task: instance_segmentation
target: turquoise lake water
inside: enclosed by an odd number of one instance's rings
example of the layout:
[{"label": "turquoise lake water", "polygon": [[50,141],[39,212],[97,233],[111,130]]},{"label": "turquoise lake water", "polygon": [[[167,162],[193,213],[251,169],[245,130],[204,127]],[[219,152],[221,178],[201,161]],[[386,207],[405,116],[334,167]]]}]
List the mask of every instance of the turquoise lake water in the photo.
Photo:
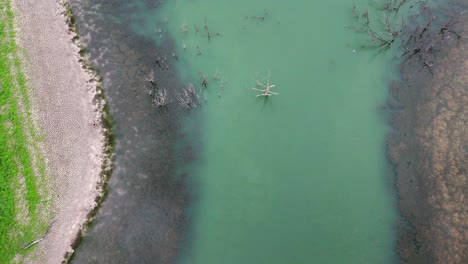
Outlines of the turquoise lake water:
[{"label": "turquoise lake water", "polygon": [[[200,76],[207,76],[208,87],[200,91],[202,120],[202,152],[197,166],[200,184],[199,199],[194,206],[192,228],[181,263],[218,263],[391,263],[395,261],[395,211],[384,150],[384,137],[387,130],[384,115],[378,109],[385,102],[388,82],[392,73],[388,58],[360,49],[363,37],[347,27],[353,23],[351,19],[352,1],[246,1],[208,0],[182,1],[166,1],[158,12],[148,15],[143,33],[148,36],[150,28],[156,41],[171,37],[175,43],[180,78],[201,88]],[[280,94],[267,98],[256,98],[256,78],[265,84],[269,71],[272,91]]]},{"label": "turquoise lake water", "polygon": [[[362,48],[369,40],[349,28],[355,23],[352,18],[353,1],[286,1],[168,0],[159,3],[146,0],[92,2],[83,0],[74,5],[80,32],[88,42],[90,53],[103,77],[103,84],[115,125],[116,141],[115,169],[109,185],[109,194],[76,254],[75,263],[173,263],[173,259],[183,264],[296,263],[396,263],[397,214],[392,171],[385,157],[385,136],[389,129],[384,108],[390,81],[396,77],[396,63],[390,53],[385,54]],[[196,88],[201,100],[197,108],[181,110],[174,98],[167,112],[153,108],[145,88],[144,74],[150,66],[156,68],[161,85],[176,93],[191,82]],[[277,95],[266,98],[256,95],[268,81]],[[155,66],[155,56],[158,63],[170,61],[170,70]],[[369,1],[355,1],[357,6],[369,6]],[[202,87],[202,78],[208,82]]]}]

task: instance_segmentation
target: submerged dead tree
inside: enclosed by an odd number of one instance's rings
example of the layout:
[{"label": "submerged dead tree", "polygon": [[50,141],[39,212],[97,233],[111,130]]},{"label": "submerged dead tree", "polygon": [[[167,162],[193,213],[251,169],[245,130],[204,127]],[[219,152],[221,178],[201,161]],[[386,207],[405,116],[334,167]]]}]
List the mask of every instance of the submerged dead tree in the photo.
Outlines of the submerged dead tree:
[{"label": "submerged dead tree", "polygon": [[187,109],[196,108],[197,108],[197,104],[199,103],[199,96],[196,92],[195,88],[192,83],[188,85],[188,86],[179,93],[176,96],[177,102],[178,100],[179,105]]},{"label": "submerged dead tree", "polygon": [[[154,76],[154,72],[150,71],[145,78],[149,87],[147,90],[148,94],[152,97],[152,105],[162,110],[168,110],[170,105],[174,100],[171,100],[171,96],[166,88],[160,87]],[[190,84],[179,92],[172,93],[173,98],[175,97],[175,101],[181,106],[186,109],[197,108],[199,101],[199,97],[193,84]]]},{"label": "submerged dead tree", "polygon": [[265,19],[269,14],[267,10],[264,10],[264,14],[262,15],[256,15],[244,16],[243,18],[244,22],[246,20],[252,20],[258,22],[256,23],[264,22]]},{"label": "submerged dead tree", "polygon": [[[396,172],[395,185],[397,192],[401,221],[398,227],[398,252],[400,263],[467,263],[466,238],[463,233],[466,229],[467,218],[463,214],[463,196],[459,196],[460,190],[460,179],[466,179],[466,158],[463,151],[463,135],[466,127],[466,103],[463,96],[466,91],[466,31],[468,23],[468,4],[466,0],[441,1],[440,7],[431,8],[423,5],[413,8],[422,1],[400,1],[386,0],[383,8],[362,11],[352,11],[359,21],[356,26],[366,29],[369,23],[370,31],[382,34],[386,30],[385,16],[389,17],[390,29],[402,27],[392,44],[396,49],[391,52],[400,56],[400,71],[402,80],[394,83],[390,90],[391,99],[389,106],[394,107],[390,121],[394,128],[392,133],[388,138],[388,156]],[[383,18],[384,23],[379,25],[378,20],[368,19],[370,13],[375,17]],[[362,30],[366,35],[369,31]]]},{"label": "submerged dead tree", "polygon": [[200,94],[199,92],[200,96],[203,92],[203,89],[208,87],[208,77],[200,71],[199,70],[198,75],[200,79],[201,88],[200,86]]},{"label": "submerged dead tree", "polygon": [[[213,37],[220,37],[221,35],[221,33],[217,32],[213,32],[209,30],[207,22],[207,18],[205,18],[204,25],[204,29],[209,42],[210,42]],[[199,28],[197,31],[198,32]],[[196,28],[198,28],[197,26]]]},{"label": "submerged dead tree", "polygon": [[[380,7],[381,10],[385,10],[390,11],[397,13],[403,6],[411,2],[415,2],[414,1],[408,0],[386,0]],[[420,0],[418,1],[409,7],[411,8],[416,4],[422,2],[424,2]]]},{"label": "submerged dead tree", "polygon": [[432,16],[429,20],[426,25],[421,28],[417,27],[413,32],[407,39],[402,41],[402,46],[404,47],[405,51],[402,56],[405,58],[405,62],[416,56],[421,63],[425,69],[426,67],[432,76],[433,73],[431,69],[433,65],[432,61],[435,57],[435,53],[437,49],[435,44],[432,39],[429,39],[430,35],[432,35],[430,30],[430,26],[436,18],[436,16]]},{"label": "submerged dead tree", "polygon": [[150,88],[148,89],[148,93],[152,98],[152,102],[153,106],[155,106],[161,109],[166,108],[169,102],[169,99],[167,89],[158,86],[153,70],[152,70],[146,75],[145,79],[148,83]]},{"label": "submerged dead tree", "polygon": [[[353,4],[352,14],[356,24],[352,27],[356,32],[367,34],[368,40],[371,44],[366,44],[361,47],[375,49],[379,52],[386,51],[398,44],[404,51],[401,55],[405,62],[416,57],[423,68],[427,69],[432,75],[432,69],[435,53],[439,50],[444,41],[451,39],[458,41],[465,37],[457,32],[454,28],[464,14],[466,10],[462,10],[457,12],[448,12],[439,16],[427,14],[426,0],[382,0],[382,4],[377,3],[361,11]],[[412,11],[409,13],[399,14],[403,9]],[[404,23],[403,17],[406,17],[409,22]],[[439,38],[434,38],[438,34],[442,36]],[[372,12],[373,18],[370,17]]]},{"label": "submerged dead tree", "polygon": [[[164,87],[160,86],[159,82],[155,76],[154,70],[149,70],[144,77],[145,83],[146,81],[147,92],[152,98],[151,102],[154,107],[156,107],[165,112],[166,111],[173,108],[174,104],[180,106],[185,109],[197,108],[200,103],[200,98],[198,94],[194,85],[190,83],[185,87],[177,91],[170,91]],[[207,77],[202,74],[202,89],[207,87]]]},{"label": "submerged dead tree", "polygon": [[[272,88],[276,86],[277,85],[270,84],[270,71],[268,71],[268,75],[263,79],[266,80],[266,83],[263,83],[257,79],[255,79],[256,85],[256,87],[252,88],[250,88],[254,90],[260,92],[256,97],[268,97],[274,95],[278,95],[278,93],[272,92],[271,89]],[[257,87],[261,87],[265,89],[259,89]]]},{"label": "submerged dead tree", "polygon": [[[460,30],[460,23],[466,23],[467,17],[466,10],[454,12],[451,10],[446,10],[437,15],[432,14],[428,14],[427,22],[424,23],[420,26],[407,30],[408,34],[405,39],[402,40],[402,46],[405,50],[402,56],[406,62],[412,59],[416,59],[420,63],[422,69],[426,69],[433,75],[432,67],[434,66],[436,55],[443,47],[443,45],[448,45],[450,42],[458,46],[460,42],[466,40],[467,37],[457,31]],[[445,12],[449,13],[448,16]]]},{"label": "submerged dead tree", "polygon": [[167,106],[169,102],[167,90],[165,89],[157,89],[152,95],[153,97],[152,104],[160,108],[163,108]]},{"label": "submerged dead tree", "polygon": [[376,9],[380,10],[377,12],[381,18],[376,21],[370,17],[371,12],[369,8],[364,9],[363,11],[359,11],[354,3],[352,13],[356,23],[353,27],[355,31],[366,34],[372,44],[364,46],[370,48],[375,48],[380,51],[385,51],[391,48],[401,34],[403,29],[401,24],[395,23],[391,21],[400,8],[408,1],[389,1],[382,7]]}]

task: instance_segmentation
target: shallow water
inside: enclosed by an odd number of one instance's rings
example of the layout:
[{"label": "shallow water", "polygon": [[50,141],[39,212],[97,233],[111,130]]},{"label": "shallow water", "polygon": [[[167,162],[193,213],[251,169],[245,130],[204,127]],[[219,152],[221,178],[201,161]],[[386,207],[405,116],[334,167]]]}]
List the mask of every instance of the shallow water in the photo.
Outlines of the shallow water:
[{"label": "shallow water", "polygon": [[[76,262],[85,264],[89,259],[150,263],[156,256],[160,262],[204,263],[390,263],[395,261],[395,222],[397,214],[391,189],[391,174],[385,159],[384,138],[386,131],[385,116],[381,109],[387,94],[387,82],[393,75],[388,58],[360,48],[363,40],[350,28],[352,1],[254,1],[174,0],[154,5],[148,1],[114,3],[113,7],[95,9],[104,10],[113,20],[108,27],[126,31],[115,39],[132,39],[129,49],[135,52],[115,52],[120,59],[106,60],[113,52],[106,52],[95,62],[103,75],[110,106],[115,118],[118,136],[116,171],[111,181],[109,196],[77,255]],[[169,113],[150,108],[149,97],[138,87],[144,87],[143,74],[152,64],[162,84],[175,93],[191,82],[196,86],[201,98],[197,109],[183,110],[171,105]],[[102,47],[112,50],[112,33],[101,32],[101,41],[91,38],[91,55],[98,58]],[[265,84],[268,71],[275,96],[256,98],[256,79]],[[80,23],[87,24],[94,9],[82,2]],[[170,185],[170,192],[158,185],[158,177],[177,180],[180,184]],[[170,72],[158,69],[152,62],[158,56],[170,66]],[[206,76],[209,85],[202,90],[201,77]],[[171,251],[165,256],[160,249],[169,242],[173,244],[162,251]],[[127,61],[135,53],[140,54],[133,64]],[[101,22],[82,31],[94,32]],[[133,66],[135,74],[123,76]],[[117,74],[115,69],[126,69]]]}]

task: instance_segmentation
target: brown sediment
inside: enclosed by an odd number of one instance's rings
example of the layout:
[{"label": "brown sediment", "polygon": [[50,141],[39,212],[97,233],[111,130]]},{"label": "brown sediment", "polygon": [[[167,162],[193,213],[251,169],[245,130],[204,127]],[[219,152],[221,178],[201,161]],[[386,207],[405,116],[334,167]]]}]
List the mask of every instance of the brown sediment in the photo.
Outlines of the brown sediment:
[{"label": "brown sediment", "polygon": [[109,136],[108,123],[105,118],[105,106],[96,76],[83,65],[83,61],[80,57],[80,49],[76,44],[76,35],[70,31],[62,4],[55,0],[15,0],[12,1],[17,17],[19,44],[23,47],[26,54],[24,61],[25,69],[32,91],[31,97],[33,113],[44,132],[46,137],[43,149],[47,167],[47,174],[53,188],[51,192],[54,200],[53,225],[45,237],[32,252],[20,261],[26,263],[60,263],[69,252],[73,251],[72,245],[88,221],[89,213],[97,207],[96,197],[102,197],[103,173],[109,170],[108,140]]},{"label": "brown sediment", "polygon": [[437,43],[438,52],[434,54],[432,66],[425,66],[417,55],[401,65],[402,81],[394,82],[391,88],[392,98],[389,103],[395,110],[392,116],[392,124],[395,129],[388,137],[388,155],[396,170],[397,176],[398,203],[403,220],[401,224],[398,242],[398,251],[401,263],[468,263],[468,167],[468,42],[466,37],[468,26],[468,16],[462,13],[452,30],[462,37],[458,37],[454,34],[444,37],[436,33],[428,44]]}]

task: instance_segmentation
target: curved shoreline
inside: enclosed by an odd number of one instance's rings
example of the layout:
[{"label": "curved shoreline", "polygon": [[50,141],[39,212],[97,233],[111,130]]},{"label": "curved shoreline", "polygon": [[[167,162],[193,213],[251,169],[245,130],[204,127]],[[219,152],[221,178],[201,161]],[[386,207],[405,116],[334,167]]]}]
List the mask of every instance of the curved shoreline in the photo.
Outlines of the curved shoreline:
[{"label": "curved shoreline", "polygon": [[98,79],[85,63],[75,33],[71,31],[64,4],[54,0],[33,1],[29,0],[22,1],[12,0],[17,19],[18,42],[27,54],[25,61],[25,71],[32,88],[31,98],[33,114],[46,135],[43,151],[47,167],[47,174],[52,187],[53,203],[53,222],[49,232],[33,251],[23,261],[27,263],[55,263],[66,262],[82,232],[93,215],[104,195],[104,187],[110,170],[111,140],[109,123],[105,103]]}]

